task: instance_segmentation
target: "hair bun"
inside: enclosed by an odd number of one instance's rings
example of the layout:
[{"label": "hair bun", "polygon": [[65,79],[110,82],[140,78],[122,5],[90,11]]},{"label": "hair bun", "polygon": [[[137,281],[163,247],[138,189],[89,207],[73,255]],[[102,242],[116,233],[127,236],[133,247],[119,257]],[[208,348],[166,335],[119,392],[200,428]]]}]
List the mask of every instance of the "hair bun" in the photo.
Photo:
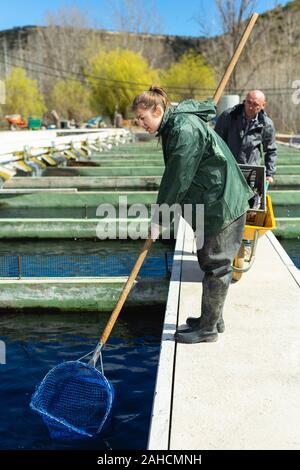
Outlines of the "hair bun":
[{"label": "hair bun", "polygon": [[158,86],[154,85],[152,85],[151,87],[150,85],[149,92],[155,93],[159,95],[167,98],[167,94],[165,90],[162,88]]},{"label": "hair bun", "polygon": [[154,107],[158,105],[162,106],[164,110],[169,106],[170,106],[170,102],[167,95],[166,91],[162,88],[153,84],[147,91],[142,93],[135,97],[132,107],[133,111],[140,106],[144,106],[144,109],[149,109]]}]

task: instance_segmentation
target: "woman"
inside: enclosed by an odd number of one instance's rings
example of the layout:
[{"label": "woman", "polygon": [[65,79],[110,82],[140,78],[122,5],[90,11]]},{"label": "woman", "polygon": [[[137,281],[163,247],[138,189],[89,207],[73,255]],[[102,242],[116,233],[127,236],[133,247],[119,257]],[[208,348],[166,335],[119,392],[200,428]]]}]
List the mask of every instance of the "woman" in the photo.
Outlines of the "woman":
[{"label": "woman", "polygon": [[153,86],[148,91],[140,94],[134,99],[133,108],[138,123],[149,133],[156,133],[161,139],[165,164],[165,168],[157,198],[157,204],[192,204],[194,210],[197,210],[197,205],[204,204],[204,244],[197,252],[199,265],[204,272],[201,314],[199,318],[189,317],[186,321],[188,326],[186,330],[176,332],[175,337],[178,342],[189,343],[210,342],[218,340],[218,332],[223,332],[225,328],[222,313],[232,274],[231,266],[242,240],[249,200],[253,195],[242,174],[233,156],[225,143],[206,123],[215,116],[215,106],[212,101],[200,102],[193,100],[182,101],[175,107],[171,106],[166,92],[161,88]]}]

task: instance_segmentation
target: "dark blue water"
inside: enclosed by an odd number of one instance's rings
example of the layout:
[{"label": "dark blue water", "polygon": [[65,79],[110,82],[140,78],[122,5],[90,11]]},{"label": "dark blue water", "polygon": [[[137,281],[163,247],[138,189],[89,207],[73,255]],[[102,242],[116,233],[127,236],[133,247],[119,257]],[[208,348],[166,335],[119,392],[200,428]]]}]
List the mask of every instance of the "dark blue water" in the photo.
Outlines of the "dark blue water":
[{"label": "dark blue water", "polygon": [[6,365],[0,365],[0,400],[1,406],[0,429],[0,449],[38,449],[42,450],[59,449],[146,449],[160,344],[160,339],[163,316],[163,311],[145,311],[131,312],[124,310],[115,326],[108,343],[103,352],[103,358],[106,377],[113,383],[115,390],[114,408],[111,421],[105,433],[92,440],[77,442],[60,442],[51,440],[41,418],[29,408],[29,403],[35,387],[52,367],[66,360],[75,360],[94,349],[99,337],[109,316],[102,314],[12,314],[2,315],[0,322],[1,330],[0,339],[6,343]]},{"label": "dark blue water", "polygon": [[300,239],[280,239],[280,242],[283,247],[299,270],[300,268]]}]

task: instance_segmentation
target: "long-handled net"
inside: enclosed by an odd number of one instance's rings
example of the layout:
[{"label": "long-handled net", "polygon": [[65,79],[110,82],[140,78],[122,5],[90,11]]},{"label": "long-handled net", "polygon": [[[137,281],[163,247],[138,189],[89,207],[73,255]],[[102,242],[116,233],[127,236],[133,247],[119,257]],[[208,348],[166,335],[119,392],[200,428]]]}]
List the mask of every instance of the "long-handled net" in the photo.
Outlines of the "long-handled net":
[{"label": "long-handled net", "polygon": [[[41,415],[49,430],[50,436],[57,439],[70,440],[93,437],[102,430],[112,408],[114,397],[114,390],[113,386],[104,375],[101,353],[102,349],[110,334],[121,310],[131,290],[137,275],[152,244],[152,239],[148,237],[127,281],[117,304],[94,351],[76,361],[68,361],[60,364],[49,371],[37,388],[31,399],[30,407]],[[95,368],[100,357],[101,359],[101,371]],[[88,363],[82,361],[93,355]]]}]

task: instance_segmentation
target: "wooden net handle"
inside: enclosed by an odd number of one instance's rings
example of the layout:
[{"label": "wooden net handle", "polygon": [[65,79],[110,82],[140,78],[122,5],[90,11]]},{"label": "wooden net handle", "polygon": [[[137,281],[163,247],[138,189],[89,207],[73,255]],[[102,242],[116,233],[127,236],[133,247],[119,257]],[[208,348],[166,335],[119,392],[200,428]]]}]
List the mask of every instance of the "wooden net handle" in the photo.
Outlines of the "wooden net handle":
[{"label": "wooden net handle", "polygon": [[121,310],[129,294],[137,276],[142,265],[152,245],[153,240],[149,237],[145,242],[141,252],[140,253],[130,275],[124,287],[120,297],[113,311],[105,328],[101,337],[100,342],[103,346],[105,344],[111,332]]},{"label": "wooden net handle", "polygon": [[223,76],[213,97],[214,102],[217,104],[220,98],[221,97],[230,77],[235,66],[248,39],[256,22],[259,15],[257,13],[253,13],[246,27],[237,47],[231,59]]}]

